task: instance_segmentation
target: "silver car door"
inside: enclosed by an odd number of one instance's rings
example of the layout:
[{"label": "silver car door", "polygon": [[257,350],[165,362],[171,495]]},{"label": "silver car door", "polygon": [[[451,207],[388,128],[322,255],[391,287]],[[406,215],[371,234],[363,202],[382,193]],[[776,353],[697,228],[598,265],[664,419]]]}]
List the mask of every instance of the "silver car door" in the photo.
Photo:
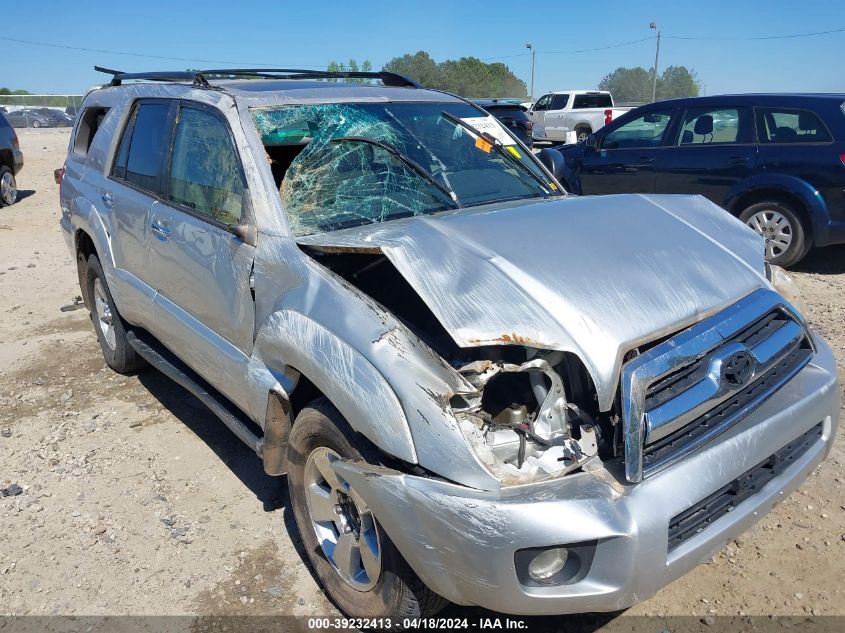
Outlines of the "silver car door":
[{"label": "silver car door", "polygon": [[213,108],[182,102],[177,116],[169,157],[164,170],[165,195],[150,208],[148,264],[156,293],[154,303],[157,337],[211,384],[239,406],[247,407],[246,365],[252,349],[254,328],[254,303],[250,282],[255,248],[235,235],[231,227],[239,222],[249,205],[244,203],[248,195],[241,163],[227,123]]}]

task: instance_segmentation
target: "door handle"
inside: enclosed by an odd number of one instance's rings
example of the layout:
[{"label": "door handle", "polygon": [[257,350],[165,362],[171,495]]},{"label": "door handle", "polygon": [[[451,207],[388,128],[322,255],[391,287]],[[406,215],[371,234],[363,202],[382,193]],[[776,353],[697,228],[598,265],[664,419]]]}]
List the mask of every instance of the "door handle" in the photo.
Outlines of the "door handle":
[{"label": "door handle", "polygon": [[639,160],[640,163],[645,164],[649,164],[654,162],[655,158],[653,157],[645,156],[641,156]]},{"label": "door handle", "polygon": [[112,192],[108,191],[101,196],[103,202],[106,207],[110,209],[114,206],[114,196]]},{"label": "door handle", "polygon": [[162,240],[166,240],[171,234],[170,228],[160,221],[156,219],[151,224],[151,228],[158,238]]},{"label": "door handle", "polygon": [[729,158],[728,163],[731,165],[739,165],[744,164],[749,162],[750,158],[746,156],[733,156]]}]

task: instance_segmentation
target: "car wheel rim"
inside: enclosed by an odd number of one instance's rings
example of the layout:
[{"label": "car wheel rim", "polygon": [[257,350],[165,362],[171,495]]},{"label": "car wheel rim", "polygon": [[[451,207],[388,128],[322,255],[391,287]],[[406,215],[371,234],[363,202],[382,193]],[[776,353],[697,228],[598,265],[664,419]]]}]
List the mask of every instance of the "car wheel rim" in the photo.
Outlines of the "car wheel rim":
[{"label": "car wheel rim", "polygon": [[13,174],[8,172],[3,174],[2,179],[0,179],[0,194],[5,204],[10,205],[15,202],[17,193],[16,184]]},{"label": "car wheel rim", "polygon": [[794,238],[793,228],[789,220],[780,212],[772,210],[764,210],[756,213],[747,220],[747,225],[753,229],[764,238],[766,259],[771,260],[785,253],[789,248]]},{"label": "car wheel rim", "polygon": [[112,350],[116,350],[116,338],[113,320],[113,315],[107,299],[103,285],[99,277],[94,280],[94,300],[96,316],[103,337],[108,347]]},{"label": "car wheel rim", "polygon": [[375,519],[364,501],[349,485],[332,470],[331,463],[341,459],[339,453],[325,447],[318,447],[309,454],[305,467],[305,498],[311,524],[324,555],[342,580],[358,591],[368,591],[375,586],[379,578],[382,566],[380,541]]}]

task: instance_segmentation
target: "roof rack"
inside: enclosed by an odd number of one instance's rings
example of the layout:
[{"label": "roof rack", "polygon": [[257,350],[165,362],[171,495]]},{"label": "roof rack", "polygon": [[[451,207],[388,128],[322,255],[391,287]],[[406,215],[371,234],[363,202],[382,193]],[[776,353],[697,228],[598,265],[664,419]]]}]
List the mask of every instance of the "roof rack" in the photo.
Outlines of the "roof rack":
[{"label": "roof rack", "polygon": [[385,86],[398,87],[421,88],[418,83],[399,74],[385,71],[376,72],[356,71],[326,71],[280,68],[234,69],[220,69],[189,71],[163,71],[136,73],[131,73],[94,66],[95,71],[112,75],[111,86],[119,86],[123,81],[130,80],[164,81],[179,82],[190,81],[195,87],[206,88],[212,87],[208,79],[251,77],[256,78],[289,79],[293,80],[306,79],[349,79],[354,78],[379,79]]}]

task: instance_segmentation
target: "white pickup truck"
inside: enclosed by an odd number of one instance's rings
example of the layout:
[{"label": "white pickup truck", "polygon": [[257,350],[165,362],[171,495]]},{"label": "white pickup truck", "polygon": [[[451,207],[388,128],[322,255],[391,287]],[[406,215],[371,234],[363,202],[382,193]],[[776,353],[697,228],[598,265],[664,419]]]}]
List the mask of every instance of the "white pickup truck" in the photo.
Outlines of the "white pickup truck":
[{"label": "white pickup truck", "polygon": [[608,123],[623,111],[615,109],[611,93],[606,91],[571,90],[548,93],[537,100],[527,113],[533,124],[533,139],[541,141],[582,142],[592,133]]}]

